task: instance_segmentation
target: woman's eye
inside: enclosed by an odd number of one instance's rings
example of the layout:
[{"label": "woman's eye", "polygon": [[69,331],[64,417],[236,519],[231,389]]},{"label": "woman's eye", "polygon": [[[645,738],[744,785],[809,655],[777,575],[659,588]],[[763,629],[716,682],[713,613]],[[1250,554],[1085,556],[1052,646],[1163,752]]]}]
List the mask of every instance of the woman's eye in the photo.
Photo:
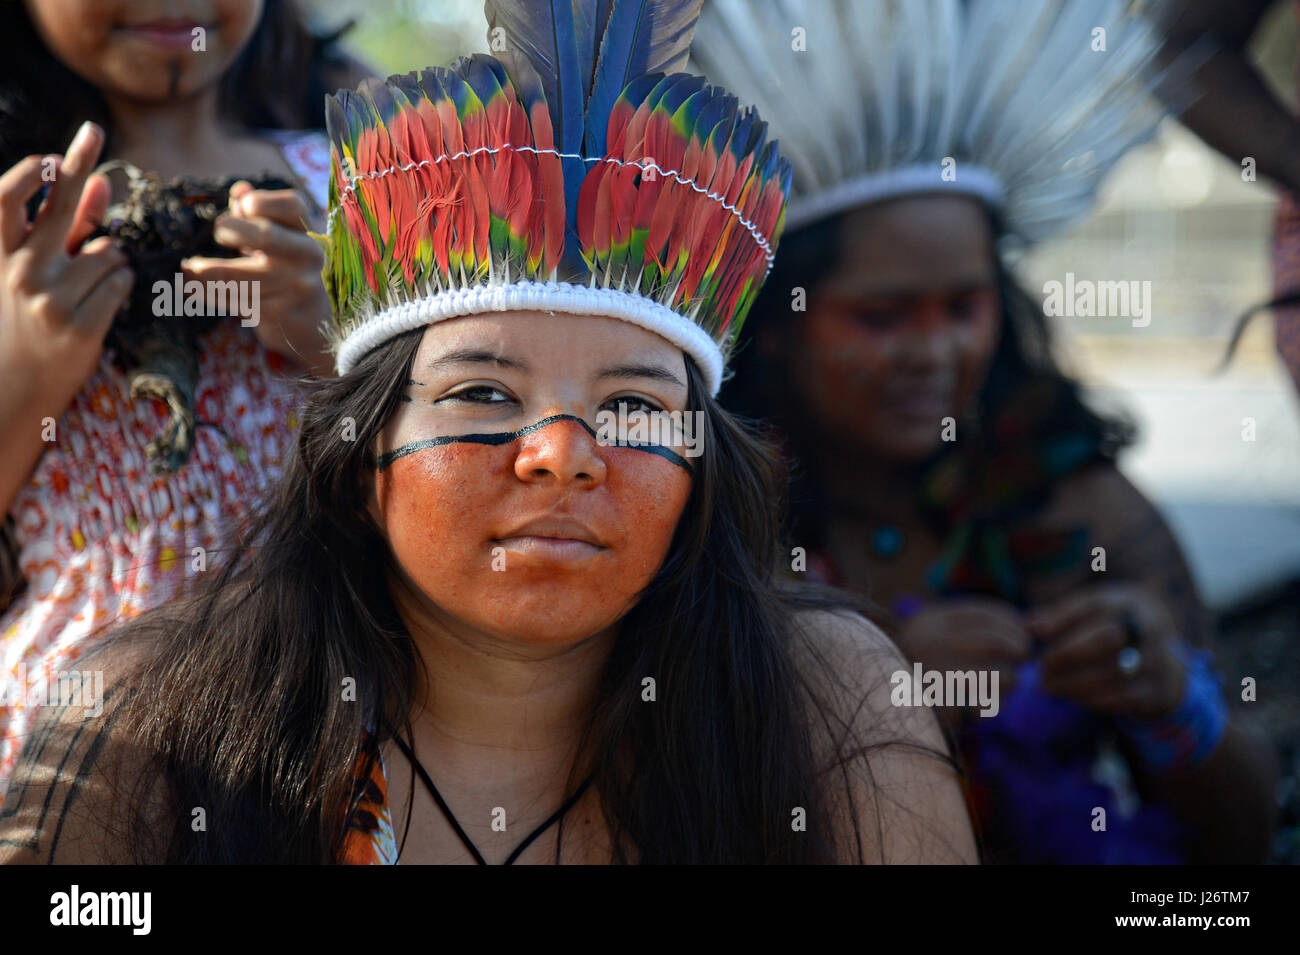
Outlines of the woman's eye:
[{"label": "woman's eye", "polygon": [[625,396],[609,400],[605,406],[611,406],[617,414],[620,410],[628,414],[636,412],[649,413],[662,410],[656,405],[644,399],[633,396]]},{"label": "woman's eye", "polygon": [[481,404],[498,403],[511,400],[499,389],[484,385],[475,385],[447,395],[437,400],[434,404],[449,401],[462,401]]},{"label": "woman's eye", "polygon": [[951,302],[949,306],[949,314],[954,318],[963,321],[973,318],[977,314],[980,302],[978,297],[973,295],[962,297]]},{"label": "woman's eye", "polygon": [[976,289],[956,296],[948,303],[948,310],[951,317],[960,321],[968,321],[979,316],[984,309],[992,304],[992,292],[988,289]]}]

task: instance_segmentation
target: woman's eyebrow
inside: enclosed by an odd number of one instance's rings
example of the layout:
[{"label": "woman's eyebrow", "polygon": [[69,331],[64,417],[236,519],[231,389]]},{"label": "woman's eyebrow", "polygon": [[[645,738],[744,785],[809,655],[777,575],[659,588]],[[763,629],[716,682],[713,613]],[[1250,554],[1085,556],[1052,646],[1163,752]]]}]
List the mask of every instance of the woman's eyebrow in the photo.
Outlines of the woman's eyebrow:
[{"label": "woman's eyebrow", "polygon": [[658,365],[650,364],[626,364],[607,367],[601,370],[596,376],[596,380],[639,378],[645,378],[667,382],[682,387],[686,387],[684,382],[666,368]]},{"label": "woman's eyebrow", "polygon": [[424,366],[426,370],[436,370],[449,365],[465,363],[480,363],[515,369],[526,373],[529,369],[528,363],[481,349],[466,348],[452,351],[429,361]]}]

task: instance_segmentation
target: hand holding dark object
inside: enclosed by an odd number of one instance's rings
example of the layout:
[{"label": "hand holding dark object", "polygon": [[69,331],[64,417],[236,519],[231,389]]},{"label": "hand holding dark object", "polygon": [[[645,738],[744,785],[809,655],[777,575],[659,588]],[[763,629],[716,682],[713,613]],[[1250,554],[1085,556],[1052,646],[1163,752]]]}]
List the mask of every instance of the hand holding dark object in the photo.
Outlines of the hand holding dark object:
[{"label": "hand holding dark object", "polygon": [[1089,709],[1113,715],[1155,720],[1175,710],[1181,698],[1186,670],[1171,649],[1178,637],[1172,618],[1161,602],[1142,588],[1122,583],[1091,587],[1031,613],[1028,628],[1047,645],[1042,657],[1042,685],[1045,692],[1072,700]]},{"label": "hand holding dark object", "polygon": [[[214,223],[226,208],[230,191],[237,179],[202,180],[185,177],[168,183],[130,167],[130,191],[126,202],[109,208],[101,233],[110,236],[127,256],[137,276],[129,300],[114,321],[107,339],[129,379],[132,397],[144,396],[165,402],[172,415],[164,433],[146,447],[152,472],[175,472],[187,461],[193,446],[200,335],[224,317],[205,308],[202,315],[157,314],[155,284],[161,280],[169,290],[182,278],[181,261],[191,255],[228,256],[232,254],[214,240]],[[265,176],[255,182],[269,189],[289,188],[287,181]]]},{"label": "hand holding dark object", "polygon": [[[289,189],[254,188],[250,182],[240,181],[231,186],[229,208],[215,221],[214,240],[238,257],[191,256],[182,263],[186,276],[201,281],[258,281],[260,292],[260,317],[253,330],[265,347],[323,377],[332,374],[333,362],[320,328],[330,315],[330,302],[320,275],[325,260],[320,244],[303,230],[313,217],[299,192]],[[317,229],[324,229],[324,221],[310,223]]]},{"label": "hand holding dark object", "polygon": [[950,670],[979,669],[1006,669],[1008,679],[1018,664],[1029,657],[1032,641],[1017,609],[1007,602],[987,597],[965,597],[948,599],[928,605],[906,620],[900,629],[898,643],[910,659],[920,661],[927,669]]},{"label": "hand holding dark object", "polygon": [[[920,662],[925,671],[998,671],[998,695],[1008,691],[1014,683],[1017,667],[1030,656],[1032,640],[1017,609],[1006,601],[985,597],[965,597],[948,599],[928,605],[907,619],[899,629],[896,642],[909,660]],[[939,714],[951,727],[958,722],[958,714],[941,707]]]}]

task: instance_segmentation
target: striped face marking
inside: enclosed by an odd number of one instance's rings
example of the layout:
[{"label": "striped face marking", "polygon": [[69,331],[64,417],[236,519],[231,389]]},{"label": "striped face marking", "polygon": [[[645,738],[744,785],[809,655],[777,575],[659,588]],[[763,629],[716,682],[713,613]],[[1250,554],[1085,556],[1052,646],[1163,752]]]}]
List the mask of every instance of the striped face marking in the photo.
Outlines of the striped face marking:
[{"label": "striped face marking", "polygon": [[[379,456],[375,465],[379,471],[385,470],[395,461],[405,456],[429,449],[455,443],[469,443],[496,446],[508,444],[559,421],[573,421],[581,425],[594,438],[598,438],[597,431],[582,418],[568,414],[557,414],[549,416],[516,431],[468,434],[430,438],[407,443],[396,449]],[[690,474],[692,469],[686,459],[672,449],[662,445],[644,442],[619,441],[607,446],[634,448],[643,452],[658,455],[675,464]]]}]

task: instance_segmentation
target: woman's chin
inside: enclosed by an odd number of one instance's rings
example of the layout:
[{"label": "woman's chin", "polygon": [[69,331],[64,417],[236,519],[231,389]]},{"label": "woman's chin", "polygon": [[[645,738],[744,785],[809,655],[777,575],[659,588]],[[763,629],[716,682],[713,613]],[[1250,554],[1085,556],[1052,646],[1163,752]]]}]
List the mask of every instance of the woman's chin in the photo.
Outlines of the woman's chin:
[{"label": "woman's chin", "polygon": [[527,647],[563,647],[579,644],[609,628],[622,614],[612,613],[600,616],[587,612],[578,617],[579,608],[573,608],[574,612],[568,614],[548,613],[541,615],[513,614],[503,618],[490,619],[482,621],[482,629],[503,642]]},{"label": "woman's chin", "polygon": [[607,629],[624,616],[633,602],[633,597],[625,601],[612,594],[599,595],[554,587],[538,588],[516,587],[507,592],[494,594],[473,606],[462,601],[442,602],[442,609],[466,625],[503,643],[531,647],[561,647],[578,644]]}]

